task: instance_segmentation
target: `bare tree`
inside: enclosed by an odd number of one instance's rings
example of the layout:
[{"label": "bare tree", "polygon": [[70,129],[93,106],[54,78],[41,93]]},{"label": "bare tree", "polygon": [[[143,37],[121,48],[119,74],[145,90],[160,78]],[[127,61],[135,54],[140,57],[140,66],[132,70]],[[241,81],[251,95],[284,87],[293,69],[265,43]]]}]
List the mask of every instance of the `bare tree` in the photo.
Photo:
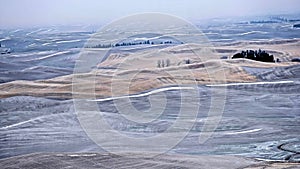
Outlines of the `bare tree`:
[{"label": "bare tree", "polygon": [[162,68],[166,66],[165,65],[164,60],[161,61],[161,66]]},{"label": "bare tree", "polygon": [[158,60],[157,63],[157,67],[160,68],[161,66],[161,60]]},{"label": "bare tree", "polygon": [[170,66],[170,60],[168,58],[166,61],[166,67]]}]

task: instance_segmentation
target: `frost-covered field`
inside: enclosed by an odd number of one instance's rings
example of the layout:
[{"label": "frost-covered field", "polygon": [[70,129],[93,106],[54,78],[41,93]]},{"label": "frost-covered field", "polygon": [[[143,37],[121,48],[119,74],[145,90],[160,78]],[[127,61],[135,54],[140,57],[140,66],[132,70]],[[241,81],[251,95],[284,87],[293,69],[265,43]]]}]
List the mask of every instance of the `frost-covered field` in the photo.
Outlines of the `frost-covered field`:
[{"label": "frost-covered field", "polygon": [[[282,65],[275,64],[262,67],[260,63],[251,63],[242,66],[241,71],[261,82],[283,82],[281,83],[258,83],[222,85],[217,86],[202,84],[198,86],[199,109],[196,121],[189,134],[177,145],[167,153],[173,154],[204,155],[233,155],[270,160],[300,162],[300,130],[299,126],[300,110],[300,65],[289,61],[293,58],[300,57],[299,47],[300,29],[293,28],[294,22],[289,22],[267,17],[261,18],[241,19],[228,21],[216,20],[207,23],[195,22],[202,30],[216,48],[219,56],[230,56],[238,51],[260,47],[269,51],[282,60]],[[68,97],[43,97],[43,95],[34,95],[42,89],[38,84],[45,80],[58,77],[46,86],[51,89],[55,83],[61,84],[68,83],[63,80],[64,76],[72,74],[75,63],[84,44],[95,30],[87,27],[75,26],[77,27],[60,27],[7,30],[0,30],[0,43],[12,49],[12,53],[0,55],[0,87],[1,91],[0,108],[0,158],[12,157],[18,155],[41,152],[105,152],[90,139],[81,127],[74,109],[73,100]],[[122,101],[123,97],[109,98],[102,98],[96,102],[104,117],[114,130],[132,135],[154,136],[153,134],[162,133],[175,121],[180,107],[180,91],[175,87],[170,90],[158,89],[152,89],[138,93],[130,97],[131,103],[137,110],[144,111],[150,109],[149,97],[162,93],[166,94],[168,101],[163,114],[153,122],[142,124],[137,124],[123,118],[114,105],[115,100]],[[226,86],[226,99],[221,121],[211,137],[205,143],[199,144],[199,136],[201,132],[211,104],[211,90],[223,90]],[[115,53],[133,53],[151,49],[163,49],[178,44],[121,47],[115,50]],[[29,94],[21,95],[12,92],[26,90],[31,86]],[[107,145],[112,147],[117,146],[113,142]],[[40,80],[39,83],[30,84],[36,80]],[[159,41],[161,37],[151,37]],[[144,40],[149,37],[137,37]],[[58,89],[65,91],[64,86]],[[98,69],[108,69],[106,66]],[[188,90],[184,93],[189,95]]]}]

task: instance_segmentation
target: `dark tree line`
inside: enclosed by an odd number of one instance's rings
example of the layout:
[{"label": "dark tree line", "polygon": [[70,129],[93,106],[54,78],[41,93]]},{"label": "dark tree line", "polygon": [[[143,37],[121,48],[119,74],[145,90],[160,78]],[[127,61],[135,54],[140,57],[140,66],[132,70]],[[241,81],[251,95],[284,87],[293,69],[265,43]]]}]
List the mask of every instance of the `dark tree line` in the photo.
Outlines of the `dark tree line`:
[{"label": "dark tree line", "polygon": [[[125,42],[113,44],[99,44],[92,46],[88,46],[85,48],[109,48],[122,46],[126,46],[141,45],[146,44],[151,45],[149,44],[154,45],[155,43],[148,40],[147,40],[143,42],[126,42],[125,44]],[[167,41],[158,43],[156,44],[173,44],[173,42],[171,41]]]}]

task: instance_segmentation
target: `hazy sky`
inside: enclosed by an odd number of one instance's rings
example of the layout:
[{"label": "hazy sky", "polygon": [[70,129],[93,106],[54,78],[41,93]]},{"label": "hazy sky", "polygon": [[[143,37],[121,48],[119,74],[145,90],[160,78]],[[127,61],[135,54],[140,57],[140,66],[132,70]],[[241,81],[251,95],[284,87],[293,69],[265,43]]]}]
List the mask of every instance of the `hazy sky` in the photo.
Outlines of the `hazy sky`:
[{"label": "hazy sky", "polygon": [[120,17],[141,12],[161,12],[179,16],[188,19],[198,19],[214,17],[238,16],[271,14],[286,13],[293,13],[300,12],[300,0],[192,0],[111,0],[30,0],[0,0],[0,27],[27,26],[36,26],[56,24],[98,23],[112,21]]}]

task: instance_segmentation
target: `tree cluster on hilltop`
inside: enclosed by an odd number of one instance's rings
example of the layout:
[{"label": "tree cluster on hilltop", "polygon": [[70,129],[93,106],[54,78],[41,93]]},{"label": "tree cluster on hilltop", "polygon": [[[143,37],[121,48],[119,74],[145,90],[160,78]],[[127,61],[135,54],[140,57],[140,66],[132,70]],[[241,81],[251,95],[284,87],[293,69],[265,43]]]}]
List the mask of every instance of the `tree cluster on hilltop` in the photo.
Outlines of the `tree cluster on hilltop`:
[{"label": "tree cluster on hilltop", "polygon": [[256,49],[255,51],[251,50],[242,51],[241,53],[234,54],[232,58],[233,59],[240,58],[244,58],[258,61],[267,62],[275,62],[274,57],[275,56],[271,55],[268,53],[260,49],[257,51]]}]

